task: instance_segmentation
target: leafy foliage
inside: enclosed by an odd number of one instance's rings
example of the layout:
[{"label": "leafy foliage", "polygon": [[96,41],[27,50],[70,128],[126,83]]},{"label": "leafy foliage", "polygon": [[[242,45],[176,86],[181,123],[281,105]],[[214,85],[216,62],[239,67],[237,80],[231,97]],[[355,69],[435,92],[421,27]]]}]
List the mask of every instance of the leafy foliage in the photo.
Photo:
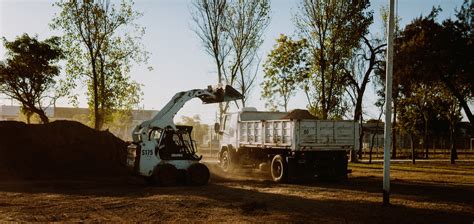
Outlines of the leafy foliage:
[{"label": "leafy foliage", "polygon": [[28,123],[32,114],[37,114],[43,123],[48,123],[49,120],[45,113],[45,108],[53,103],[59,96],[55,94],[54,90],[56,86],[56,82],[55,77],[59,75],[59,67],[55,64],[63,57],[63,53],[59,48],[59,37],[52,37],[43,41],[39,41],[36,37],[31,37],[26,34],[21,35],[16,40],[9,42],[3,37],[4,45],[8,52],[8,57],[5,65],[0,65],[0,92],[5,94],[20,102],[22,106],[22,111],[27,117]]},{"label": "leafy foliage", "polygon": [[345,90],[344,65],[345,61],[352,55],[353,50],[359,46],[360,39],[368,32],[368,28],[372,21],[372,12],[366,12],[370,4],[368,0],[346,1],[318,0],[302,0],[296,20],[300,35],[308,41],[312,58],[312,74],[308,80],[306,80],[304,88],[309,100],[309,108],[314,114],[324,119],[342,117],[348,109],[344,97]]},{"label": "leafy foliage", "polygon": [[[396,41],[396,57],[394,63],[394,70],[397,71],[395,75],[401,76],[411,75],[417,81],[429,84],[441,82],[457,100],[459,104],[464,110],[471,123],[474,123],[474,118],[468,104],[474,98],[474,59],[471,52],[474,52],[474,27],[472,24],[472,20],[474,13],[474,3],[466,1],[457,15],[458,20],[454,21],[448,19],[439,24],[436,20],[437,14],[440,9],[433,9],[432,13],[425,17],[419,17],[406,26],[401,35]],[[406,85],[404,91],[412,91]]]},{"label": "leafy foliage", "polygon": [[145,32],[144,28],[134,22],[142,15],[133,10],[133,1],[127,1],[123,0],[117,5],[108,0],[102,0],[92,1],[88,0],[74,1],[61,0],[54,5],[61,9],[60,13],[56,16],[51,24],[52,28],[61,30],[65,33],[62,37],[62,42],[67,58],[66,72],[69,78],[63,83],[69,90],[77,87],[79,81],[86,82],[87,88],[88,102],[92,112],[95,128],[100,129],[106,122],[111,120],[111,116],[114,110],[128,110],[137,105],[141,98],[141,85],[131,79],[129,74],[132,63],[139,63],[146,62],[148,58],[148,53],[141,44],[141,40]]},{"label": "leafy foliage", "polygon": [[[294,41],[290,38],[284,35],[280,35],[274,48],[269,54],[264,65],[265,76],[264,76],[262,96],[267,100],[266,106],[271,108],[271,110],[276,110],[277,105],[283,107],[285,112],[288,110],[288,104],[290,99],[295,93],[302,80],[308,77],[310,69],[308,58],[308,49],[307,40],[305,39]],[[282,103],[278,103],[280,98],[283,99]]]}]

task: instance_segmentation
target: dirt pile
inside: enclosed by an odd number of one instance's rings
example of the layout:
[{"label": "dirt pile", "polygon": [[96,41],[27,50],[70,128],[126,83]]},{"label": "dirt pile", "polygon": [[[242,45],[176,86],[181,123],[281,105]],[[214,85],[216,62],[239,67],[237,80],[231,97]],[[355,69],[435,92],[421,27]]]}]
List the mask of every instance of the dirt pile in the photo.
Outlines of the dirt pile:
[{"label": "dirt pile", "polygon": [[28,125],[22,122],[10,121],[2,121],[0,124],[0,168],[2,172],[21,177],[36,179],[45,177],[64,178],[83,176],[108,176],[125,174],[126,170],[122,163],[124,154],[127,144],[123,141],[107,131],[97,131],[77,122],[71,121],[57,121],[47,124],[32,124]]},{"label": "dirt pile", "polygon": [[318,119],[318,118],[310,114],[308,110],[299,109],[295,109],[291,111],[285,116],[281,118],[283,119]]}]

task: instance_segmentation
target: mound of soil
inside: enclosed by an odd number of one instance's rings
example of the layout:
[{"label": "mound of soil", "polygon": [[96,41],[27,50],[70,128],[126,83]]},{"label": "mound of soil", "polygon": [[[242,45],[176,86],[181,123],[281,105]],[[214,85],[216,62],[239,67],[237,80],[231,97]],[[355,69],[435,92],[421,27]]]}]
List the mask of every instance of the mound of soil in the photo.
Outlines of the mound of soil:
[{"label": "mound of soil", "polygon": [[126,169],[123,164],[127,143],[116,137],[108,131],[97,131],[77,122],[71,121],[57,121],[47,124],[26,124],[22,122],[10,121],[2,121],[0,124],[0,170],[4,173],[20,177],[36,179],[53,177],[56,178],[65,178],[83,176],[109,176],[126,174]]},{"label": "mound of soil", "polygon": [[310,114],[308,110],[299,109],[295,109],[291,111],[285,116],[281,118],[283,119],[318,119],[318,118]]}]

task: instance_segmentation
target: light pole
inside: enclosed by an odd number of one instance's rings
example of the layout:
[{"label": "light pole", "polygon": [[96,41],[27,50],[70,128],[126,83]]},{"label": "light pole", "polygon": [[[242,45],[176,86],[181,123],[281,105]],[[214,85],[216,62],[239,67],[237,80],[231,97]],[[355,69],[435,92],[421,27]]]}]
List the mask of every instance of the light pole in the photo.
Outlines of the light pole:
[{"label": "light pole", "polygon": [[386,97],[385,109],[386,113],[385,115],[384,148],[384,154],[383,177],[383,205],[390,205],[389,199],[390,193],[390,162],[391,138],[392,124],[391,126],[392,100],[392,84],[393,62],[393,45],[394,21],[394,0],[389,0],[390,4],[389,9],[387,44],[386,72],[385,99]]}]

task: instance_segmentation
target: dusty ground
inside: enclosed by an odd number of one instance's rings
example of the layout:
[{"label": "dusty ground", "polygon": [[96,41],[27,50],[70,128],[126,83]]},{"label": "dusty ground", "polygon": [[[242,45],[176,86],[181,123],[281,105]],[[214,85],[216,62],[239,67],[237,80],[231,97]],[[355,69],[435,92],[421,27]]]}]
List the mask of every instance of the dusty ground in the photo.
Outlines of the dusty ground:
[{"label": "dusty ground", "polygon": [[320,182],[301,184],[274,184],[262,175],[245,173],[233,178],[222,177],[214,172],[210,185],[201,187],[176,187],[160,188],[147,186],[139,179],[129,178],[47,181],[35,181],[13,180],[0,182],[0,221],[157,221],[172,222],[181,221],[204,222],[295,222],[342,223],[474,223],[474,162],[465,162],[452,166],[445,163],[420,163],[415,166],[403,164],[392,164],[392,205],[387,207],[381,206],[381,165],[356,164],[351,166],[353,172],[347,181],[337,182]]}]

